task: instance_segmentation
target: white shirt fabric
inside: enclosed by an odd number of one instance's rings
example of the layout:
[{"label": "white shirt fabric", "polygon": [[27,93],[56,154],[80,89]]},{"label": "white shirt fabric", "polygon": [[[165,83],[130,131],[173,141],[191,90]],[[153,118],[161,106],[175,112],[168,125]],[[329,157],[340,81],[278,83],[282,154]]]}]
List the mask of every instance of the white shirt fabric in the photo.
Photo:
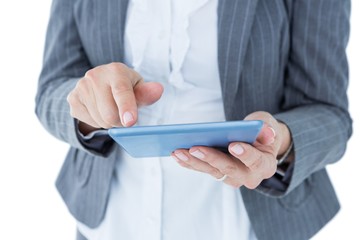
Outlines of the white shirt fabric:
[{"label": "white shirt fabric", "polygon": [[[78,221],[78,229],[88,240],[113,240],[121,239],[144,240],[197,240],[201,239],[214,240],[256,239],[243,203],[240,191],[215,180],[210,175],[186,169],[180,166],[170,157],[135,159],[119,150],[115,176],[113,180],[106,215],[100,226],[92,230]],[[217,61],[217,0],[150,0],[130,0],[128,10],[125,34],[125,63],[140,73],[146,81],[160,82],[164,87],[164,94],[158,102],[150,106],[139,109],[138,125],[152,125],[197,122],[225,121]]]}]

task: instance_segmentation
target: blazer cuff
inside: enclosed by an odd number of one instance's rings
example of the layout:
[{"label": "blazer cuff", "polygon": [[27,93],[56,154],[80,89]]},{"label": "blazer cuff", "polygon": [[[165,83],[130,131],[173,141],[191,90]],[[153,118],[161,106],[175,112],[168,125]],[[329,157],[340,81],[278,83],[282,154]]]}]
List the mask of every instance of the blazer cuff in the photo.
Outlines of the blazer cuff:
[{"label": "blazer cuff", "polygon": [[108,135],[107,130],[103,129],[91,132],[85,136],[79,131],[78,124],[78,120],[74,119],[75,128],[77,137],[82,146],[90,152],[94,154],[95,155],[99,155],[105,157],[109,155],[114,144],[114,142],[112,138]]},{"label": "blazer cuff", "polygon": [[278,169],[276,172],[272,177],[268,179],[264,179],[261,183],[257,188],[257,190],[265,194],[266,195],[274,197],[279,197],[283,196],[286,192],[290,184],[293,172],[294,166],[294,162],[291,162],[290,164],[285,167],[285,165],[279,166],[278,165]]}]

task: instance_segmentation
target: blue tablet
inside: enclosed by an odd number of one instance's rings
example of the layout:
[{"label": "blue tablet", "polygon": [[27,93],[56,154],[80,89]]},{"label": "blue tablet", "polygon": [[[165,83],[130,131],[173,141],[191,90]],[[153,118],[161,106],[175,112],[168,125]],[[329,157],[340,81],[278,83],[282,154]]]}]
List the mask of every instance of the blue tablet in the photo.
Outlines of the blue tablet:
[{"label": "blue tablet", "polygon": [[229,143],[238,141],[252,143],[255,141],[263,125],[263,121],[229,121],[227,122],[216,122],[204,123],[184,124],[145,126],[137,126],[126,128],[113,128],[108,130],[109,135],[130,155],[135,158],[144,157],[153,157],[170,156],[173,151],[177,149],[188,149],[194,146],[208,146],[218,148],[226,152]]}]

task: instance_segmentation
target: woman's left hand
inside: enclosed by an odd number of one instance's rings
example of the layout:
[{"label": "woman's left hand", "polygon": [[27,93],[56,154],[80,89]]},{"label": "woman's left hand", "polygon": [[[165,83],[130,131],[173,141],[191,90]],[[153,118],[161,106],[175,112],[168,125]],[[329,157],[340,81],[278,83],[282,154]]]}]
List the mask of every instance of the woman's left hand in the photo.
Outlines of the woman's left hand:
[{"label": "woman's left hand", "polygon": [[217,180],[222,180],[223,182],[236,188],[243,186],[243,185],[250,189],[255,189],[263,180],[273,176],[277,168],[277,156],[284,154],[290,145],[291,141],[290,132],[286,125],[278,121],[270,114],[266,112],[254,112],[246,117],[245,120],[260,120],[264,121],[264,125],[260,132],[256,142],[251,145],[243,142],[233,142],[228,147],[229,154],[220,151],[210,147],[199,146],[195,146],[190,149],[179,149],[172,153],[172,157],[182,166],[189,169],[209,174]]}]

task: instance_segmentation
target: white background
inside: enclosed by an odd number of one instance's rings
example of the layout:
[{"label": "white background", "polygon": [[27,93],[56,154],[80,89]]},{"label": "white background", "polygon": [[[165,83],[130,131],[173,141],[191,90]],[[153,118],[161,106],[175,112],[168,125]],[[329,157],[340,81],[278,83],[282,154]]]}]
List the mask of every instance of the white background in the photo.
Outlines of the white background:
[{"label": "white background", "polygon": [[[0,95],[0,137],[1,141],[0,148],[0,239],[50,239],[55,240],[74,239],[75,231],[75,222],[70,215],[55,189],[54,183],[67,149],[67,145],[57,140],[46,132],[41,126],[34,114],[34,100],[41,63],[46,27],[49,15],[50,0],[36,1],[14,0],[10,1],[0,0],[0,76],[1,80]],[[317,240],[338,239],[360,239],[360,198],[359,193],[360,177],[358,173],[360,168],[360,159],[358,151],[360,140],[360,111],[359,107],[360,93],[360,64],[360,1],[354,0],[352,14],[352,29],[348,52],[350,67],[350,84],[349,89],[350,109],[354,122],[354,133],[349,143],[346,154],[340,162],[328,167],[333,182],[342,205],[341,212],[313,239]]]}]

